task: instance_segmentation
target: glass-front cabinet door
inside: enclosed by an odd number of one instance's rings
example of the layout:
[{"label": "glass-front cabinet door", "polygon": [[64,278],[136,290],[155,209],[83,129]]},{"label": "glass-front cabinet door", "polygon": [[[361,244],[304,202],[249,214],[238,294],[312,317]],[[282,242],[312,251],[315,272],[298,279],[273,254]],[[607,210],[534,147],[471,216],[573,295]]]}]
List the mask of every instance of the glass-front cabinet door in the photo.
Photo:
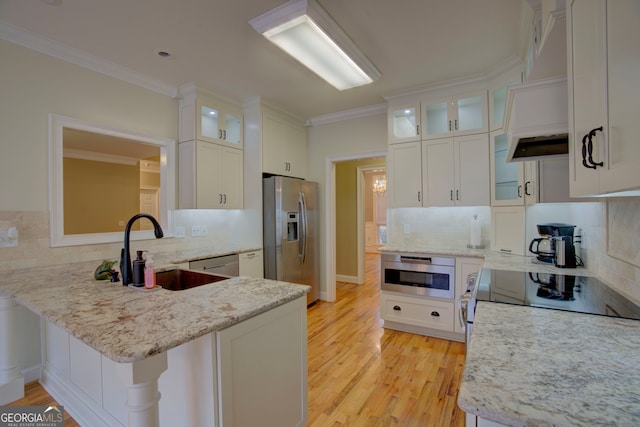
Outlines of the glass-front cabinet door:
[{"label": "glass-front cabinet door", "polygon": [[388,137],[389,143],[395,143],[415,141],[420,140],[420,104],[416,102],[417,103],[388,108]]},{"label": "glass-front cabinet door", "polygon": [[198,109],[199,113],[198,122],[198,139],[210,142],[220,143],[231,146],[235,148],[242,148],[243,142],[243,116],[240,110],[224,104],[217,104],[200,99],[198,103]]},{"label": "glass-front cabinet door", "polygon": [[492,206],[511,206],[524,204],[524,190],[522,184],[524,180],[524,173],[523,162],[506,162],[507,153],[508,139],[507,134],[501,131],[491,132],[491,181],[492,187],[491,202]]},{"label": "glass-front cabinet door", "polygon": [[487,119],[488,115],[487,96],[486,92],[453,98],[423,101],[422,105],[423,135],[423,139],[433,139],[450,136],[474,134],[488,131],[488,123]]}]

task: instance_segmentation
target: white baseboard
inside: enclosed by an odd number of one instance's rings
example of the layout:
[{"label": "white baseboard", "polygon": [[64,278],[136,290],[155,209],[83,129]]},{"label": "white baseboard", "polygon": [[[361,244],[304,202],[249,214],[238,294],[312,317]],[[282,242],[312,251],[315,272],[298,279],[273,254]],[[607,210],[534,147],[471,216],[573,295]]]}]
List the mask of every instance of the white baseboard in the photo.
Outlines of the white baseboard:
[{"label": "white baseboard", "polygon": [[336,281],[351,283],[358,284],[358,280],[357,276],[353,276],[341,275],[336,274]]},{"label": "white baseboard", "polygon": [[25,368],[21,371],[22,375],[23,375],[25,384],[28,383],[39,380],[41,375],[41,365],[39,364],[37,365]]}]

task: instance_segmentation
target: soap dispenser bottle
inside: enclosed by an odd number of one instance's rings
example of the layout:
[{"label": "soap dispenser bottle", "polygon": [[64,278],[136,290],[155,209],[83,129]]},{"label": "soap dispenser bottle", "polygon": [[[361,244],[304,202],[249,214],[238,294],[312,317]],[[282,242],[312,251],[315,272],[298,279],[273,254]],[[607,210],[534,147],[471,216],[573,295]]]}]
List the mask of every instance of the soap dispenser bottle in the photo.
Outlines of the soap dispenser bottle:
[{"label": "soap dispenser bottle", "polygon": [[133,262],[133,286],[144,286],[144,277],[145,261],[142,256],[144,251],[138,250],[136,259]]}]

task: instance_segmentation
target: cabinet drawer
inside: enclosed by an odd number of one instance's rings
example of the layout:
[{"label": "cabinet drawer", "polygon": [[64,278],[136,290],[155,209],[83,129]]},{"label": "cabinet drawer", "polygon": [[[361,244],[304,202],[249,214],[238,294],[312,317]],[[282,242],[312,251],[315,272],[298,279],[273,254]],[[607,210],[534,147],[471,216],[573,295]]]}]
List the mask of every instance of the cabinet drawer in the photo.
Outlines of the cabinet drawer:
[{"label": "cabinet drawer", "polygon": [[439,301],[414,297],[405,297],[388,293],[381,293],[381,317],[386,320],[417,326],[443,330],[446,331],[453,331],[454,323],[454,302]]}]

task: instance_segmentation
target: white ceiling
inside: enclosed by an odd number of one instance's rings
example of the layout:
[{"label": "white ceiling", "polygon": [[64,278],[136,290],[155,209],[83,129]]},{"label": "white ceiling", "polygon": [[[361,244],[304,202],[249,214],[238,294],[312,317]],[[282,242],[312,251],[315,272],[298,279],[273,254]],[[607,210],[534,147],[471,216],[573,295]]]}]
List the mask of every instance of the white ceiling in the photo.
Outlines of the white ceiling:
[{"label": "white ceiling", "polygon": [[[490,72],[498,66],[520,56],[521,0],[319,0],[319,2],[363,51],[382,73],[382,77],[373,84],[340,92],[269,43],[248,24],[249,19],[284,2],[279,0],[51,0],[53,5],[41,0],[0,0],[0,36],[9,29],[42,37],[61,45],[101,59],[170,89],[193,81],[206,88],[239,101],[258,96],[305,119],[383,103],[385,96],[413,88]],[[173,53],[173,60],[161,59],[156,53],[157,49]]]}]

